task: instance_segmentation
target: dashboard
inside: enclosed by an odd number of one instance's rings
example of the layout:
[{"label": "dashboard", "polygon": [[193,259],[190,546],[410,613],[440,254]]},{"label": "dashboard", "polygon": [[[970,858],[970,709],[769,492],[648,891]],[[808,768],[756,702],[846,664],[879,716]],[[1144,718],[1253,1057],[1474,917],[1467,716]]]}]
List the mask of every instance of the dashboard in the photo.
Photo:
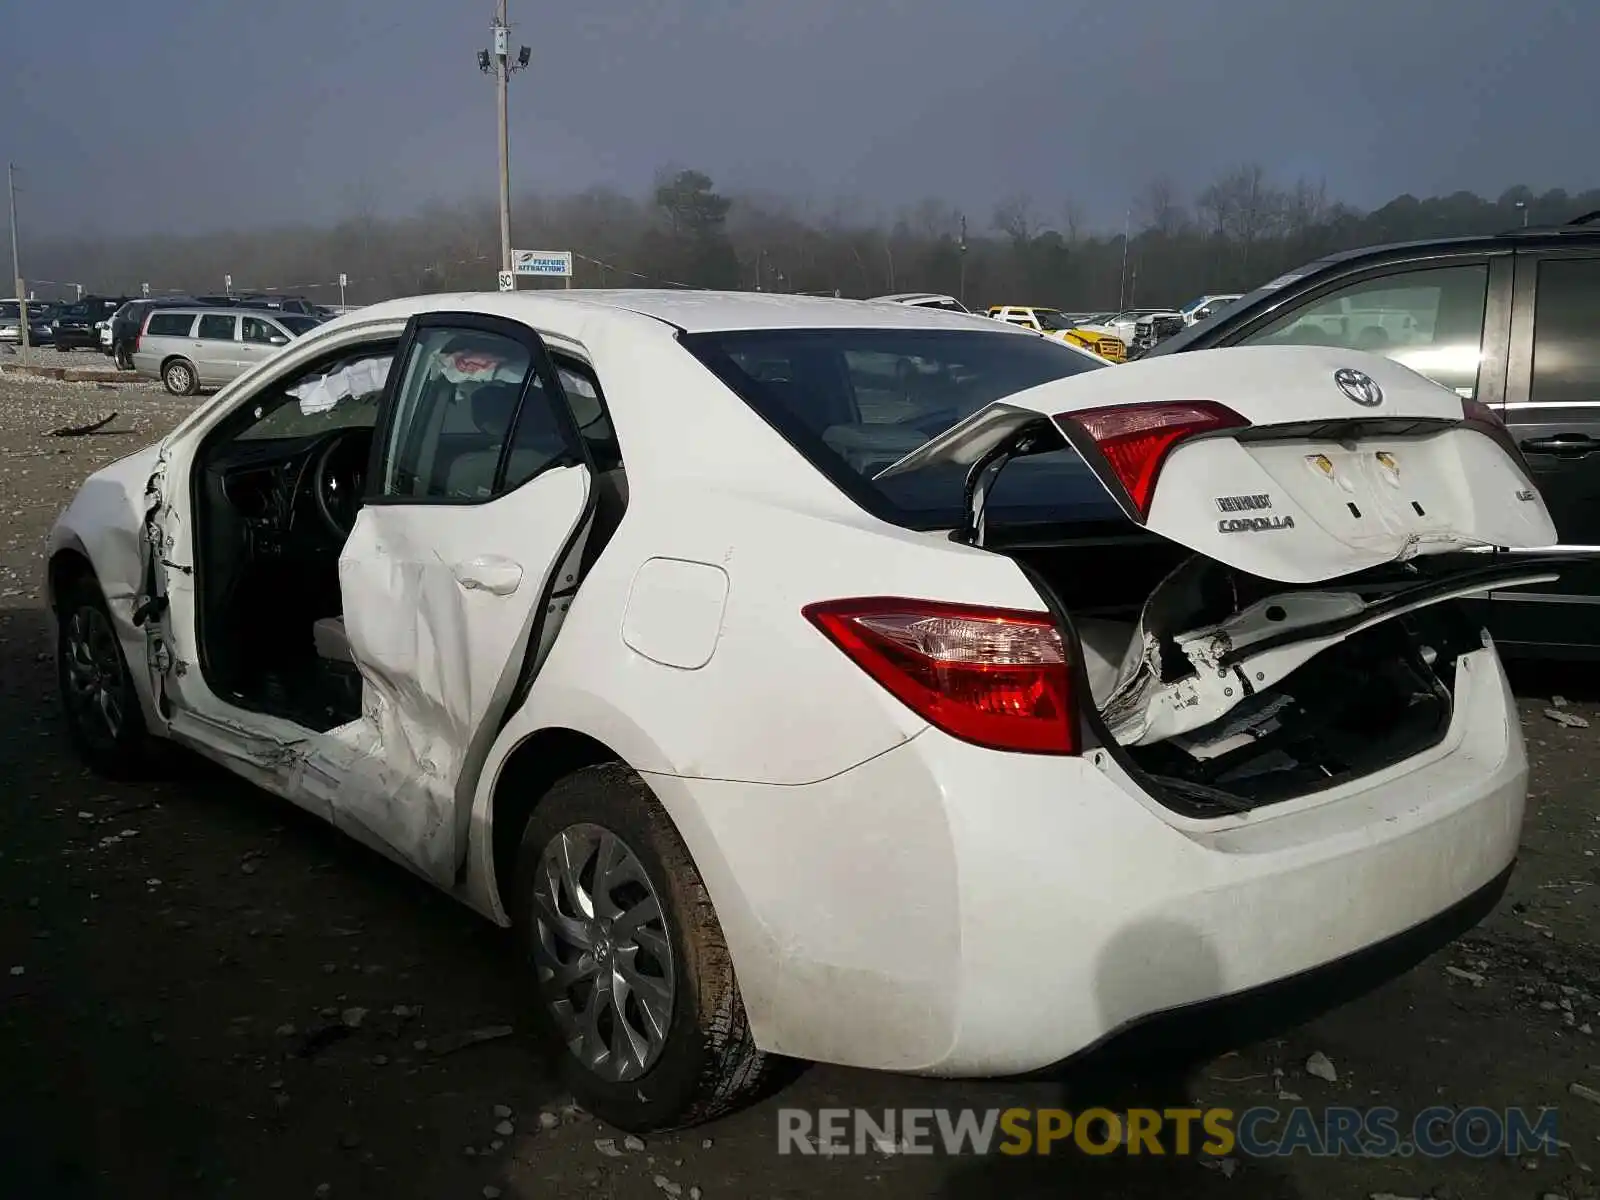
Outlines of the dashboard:
[{"label": "dashboard", "polygon": [[228,453],[207,465],[213,497],[219,493],[245,533],[250,558],[342,546],[352,526],[363,490],[372,429],[358,426],[308,438],[233,442]]}]

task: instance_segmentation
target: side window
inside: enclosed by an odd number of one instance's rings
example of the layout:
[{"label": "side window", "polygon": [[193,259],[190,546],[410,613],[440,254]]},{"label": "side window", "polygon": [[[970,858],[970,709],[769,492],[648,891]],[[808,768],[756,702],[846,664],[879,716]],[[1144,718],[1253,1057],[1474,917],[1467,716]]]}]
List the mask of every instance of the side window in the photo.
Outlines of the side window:
[{"label": "side window", "polygon": [[243,340],[250,343],[263,344],[274,344],[274,338],[287,342],[286,335],[272,323],[265,319],[246,316],[243,320]]},{"label": "side window", "polygon": [[1600,258],[1580,259],[1551,259],[1539,262],[1533,334],[1533,357],[1530,402],[1551,405],[1573,404],[1600,400],[1600,340],[1595,337],[1600,325]]},{"label": "side window", "polygon": [[622,466],[621,455],[608,409],[596,377],[586,364],[559,355],[554,358],[558,376],[567,404],[597,471],[604,472]]},{"label": "side window", "polygon": [[[408,355],[386,434],[376,495],[387,497],[442,501],[487,500],[502,490],[497,484],[502,459],[533,360],[526,344],[498,333],[436,326],[419,332]],[[517,470],[535,473],[542,468],[536,456],[549,446],[548,432],[555,427],[547,400],[534,401],[545,414],[529,413],[525,432],[519,422]]]},{"label": "side window", "polygon": [[203,340],[234,341],[235,317],[227,314],[207,314],[200,317],[196,336]]},{"label": "side window", "polygon": [[373,428],[396,347],[391,341],[347,350],[322,360],[307,369],[267,387],[247,407],[244,426],[236,436],[240,440],[308,438],[338,429]]},{"label": "side window", "polygon": [[1468,398],[1475,395],[1483,339],[1488,276],[1488,265],[1481,264],[1428,268],[1361,280],[1294,309],[1244,338],[1242,344],[1334,346],[1380,353],[1404,364]]},{"label": "side window", "polygon": [[145,330],[146,336],[188,337],[196,317],[190,314],[164,313],[159,311],[151,314]]}]

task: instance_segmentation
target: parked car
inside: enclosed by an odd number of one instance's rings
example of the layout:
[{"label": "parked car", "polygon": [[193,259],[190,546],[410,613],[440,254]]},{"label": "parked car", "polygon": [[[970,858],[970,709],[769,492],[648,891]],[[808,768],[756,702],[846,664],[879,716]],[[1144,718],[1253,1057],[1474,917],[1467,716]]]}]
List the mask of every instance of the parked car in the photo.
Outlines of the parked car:
[{"label": "parked car", "polygon": [[[22,340],[22,302],[14,298],[0,301],[0,343],[19,345]],[[28,316],[29,344],[39,346],[48,345],[52,338],[47,309],[42,303],[27,301]]]},{"label": "parked car", "polygon": [[100,328],[128,298],[87,297],[63,307],[51,324],[53,343],[57,349],[64,351],[88,348],[97,349],[101,347]]},{"label": "parked car", "polygon": [[[1555,533],[1541,499],[1494,418],[1388,359],[1335,348],[1275,347],[1151,359],[1115,369],[1028,332],[898,305],[732,293],[567,291],[427,296],[378,304],[309,332],[153,446],[92,475],[53,528],[46,553],[63,699],[73,744],[97,771],[135,773],[170,739],[326,818],[516,933],[538,1028],[585,1108],[629,1131],[706,1121],[761,1093],[782,1056],[945,1076],[1013,1074],[1057,1063],[1136,1021],[1182,1020],[1286,987],[1320,1003],[1451,938],[1495,903],[1516,853],[1528,773],[1519,723],[1497,656],[1455,597],[1549,578],[1559,559],[1476,554],[1483,545],[1543,546]],[[940,363],[937,385],[905,397],[894,381],[904,357]]]},{"label": "parked car", "polygon": [[1127,308],[1100,321],[1085,322],[1082,327],[1091,332],[1115,337],[1127,347],[1131,347],[1135,337],[1137,324],[1141,318],[1157,313],[1171,311],[1163,308]]},{"label": "parked car", "polygon": [[[1563,227],[1518,229],[1496,236],[1434,240],[1353,250],[1308,264],[1243,297],[1206,325],[1194,327],[1151,352],[1161,356],[1221,346],[1308,344],[1373,350],[1411,367],[1505,420],[1549,505],[1563,546],[1600,551],[1600,223],[1586,222]],[[1558,584],[1495,595],[1487,602],[1487,623],[1504,653],[1557,658],[1600,657],[1600,562],[1567,571]]]},{"label": "parked car", "polygon": [[1040,332],[1091,352],[1111,362],[1122,362],[1126,358],[1127,348],[1124,342],[1101,331],[1086,328],[1059,310],[1034,306],[1008,306],[990,306],[987,316],[1006,323]]},{"label": "parked car", "polygon": [[1182,313],[1176,310],[1166,310],[1143,315],[1135,322],[1133,339],[1129,349],[1130,355],[1142,355],[1159,342],[1182,331],[1185,325]]},{"label": "parked car", "polygon": [[112,316],[110,345],[108,351],[113,357],[118,367],[129,370],[133,369],[132,352],[147,315],[152,311],[165,308],[193,307],[200,303],[194,297],[173,297],[143,298],[129,301],[121,306]]},{"label": "parked car", "polygon": [[1199,297],[1185,305],[1180,309],[1185,325],[1191,325],[1207,319],[1219,312],[1235,301],[1241,298],[1241,294],[1208,294]]},{"label": "parked car", "polygon": [[131,352],[134,369],[143,377],[160,380],[171,394],[186,396],[230,382],[319,325],[319,320],[297,314],[256,310],[201,307],[193,308],[164,308],[150,311]]},{"label": "parked car", "polygon": [[919,293],[906,293],[883,296],[874,298],[875,302],[889,302],[961,313],[970,313],[970,310],[955,297],[943,294]]}]

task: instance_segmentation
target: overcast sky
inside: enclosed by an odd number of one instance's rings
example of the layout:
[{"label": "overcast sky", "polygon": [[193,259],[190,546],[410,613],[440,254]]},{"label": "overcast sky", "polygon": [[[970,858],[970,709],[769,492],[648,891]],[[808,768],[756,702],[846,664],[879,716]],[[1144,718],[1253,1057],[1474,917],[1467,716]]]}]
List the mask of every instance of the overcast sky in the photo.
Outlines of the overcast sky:
[{"label": "overcast sky", "polygon": [[[1493,195],[1514,183],[1576,190],[1599,183],[1600,0],[1096,0],[511,0],[512,43],[532,46],[532,66],[511,79],[513,190],[571,191],[602,183],[638,193],[664,162],[700,167],[724,187],[788,192],[826,203],[843,196],[880,210],[934,195],[965,207],[983,226],[997,196],[1026,191],[1047,217],[1071,196],[1102,226],[1119,226],[1128,197],[1153,175],[1168,174],[1191,190],[1231,163],[1254,159],[1279,178],[1325,178],[1331,195],[1368,207],[1405,191],[1421,195],[1469,189]],[[390,214],[465,195],[494,195],[494,86],[474,62],[488,38],[493,0],[94,0],[87,4],[0,0],[0,153],[18,164],[24,230],[45,232],[211,229],[330,218],[363,208]]]}]

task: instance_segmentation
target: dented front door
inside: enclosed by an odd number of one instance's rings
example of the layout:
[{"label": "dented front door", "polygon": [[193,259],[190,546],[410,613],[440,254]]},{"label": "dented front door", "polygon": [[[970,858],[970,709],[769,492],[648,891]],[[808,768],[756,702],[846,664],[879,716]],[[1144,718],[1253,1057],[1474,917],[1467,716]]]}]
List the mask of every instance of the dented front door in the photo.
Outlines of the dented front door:
[{"label": "dented front door", "polygon": [[591,469],[542,342],[532,331],[514,322],[468,314],[427,314],[409,328],[375,439],[368,495],[339,560],[345,630],[364,683],[363,717],[333,733],[314,768],[330,791],[335,823],[365,840],[380,842],[442,884],[450,883],[465,852],[466,818],[481,765],[513,693],[554,633],[555,608],[549,601],[575,569],[591,512]]}]

